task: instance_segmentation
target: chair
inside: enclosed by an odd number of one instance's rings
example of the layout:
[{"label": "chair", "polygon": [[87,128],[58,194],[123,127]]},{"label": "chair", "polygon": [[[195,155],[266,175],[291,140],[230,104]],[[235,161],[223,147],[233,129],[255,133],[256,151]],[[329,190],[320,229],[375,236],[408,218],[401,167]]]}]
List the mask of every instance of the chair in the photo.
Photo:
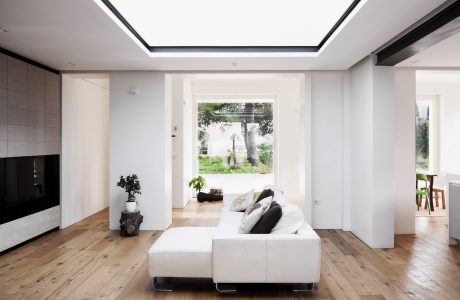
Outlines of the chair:
[{"label": "chair", "polygon": [[421,174],[419,173],[417,174],[416,175],[416,181],[424,181],[425,183],[425,188],[423,189],[416,188],[417,207],[417,211],[418,210],[420,209],[422,197],[425,196],[426,202],[426,204],[428,207],[429,214],[431,214],[431,208],[429,198],[429,189],[428,178],[425,174]]}]

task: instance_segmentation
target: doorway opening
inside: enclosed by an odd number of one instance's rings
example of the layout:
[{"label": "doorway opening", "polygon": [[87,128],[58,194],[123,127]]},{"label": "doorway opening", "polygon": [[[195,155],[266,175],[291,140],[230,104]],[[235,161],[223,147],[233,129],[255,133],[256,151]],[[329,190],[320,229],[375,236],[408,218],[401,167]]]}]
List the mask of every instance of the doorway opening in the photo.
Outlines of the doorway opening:
[{"label": "doorway opening", "polygon": [[460,82],[460,72],[443,70],[417,70],[416,76],[416,174],[426,174],[427,183],[422,180],[417,181],[418,189],[426,190],[428,197],[422,196],[421,206],[416,213],[416,217],[443,217],[447,223],[448,207],[448,196],[449,182],[460,179],[460,162],[458,158],[458,131],[460,127],[460,103],[459,99],[460,91],[458,87]]},{"label": "doorway opening", "polygon": [[244,194],[253,189],[258,193],[267,185],[274,185],[283,191],[286,198],[303,206],[305,190],[305,140],[306,136],[305,91],[305,75],[301,73],[221,73],[217,74],[169,74],[171,89],[170,93],[172,112],[171,124],[172,134],[172,208],[184,208],[195,196],[197,192],[189,187],[190,180],[198,176],[205,177],[207,187],[201,192],[210,192],[211,188],[222,189],[225,198],[225,194]]}]

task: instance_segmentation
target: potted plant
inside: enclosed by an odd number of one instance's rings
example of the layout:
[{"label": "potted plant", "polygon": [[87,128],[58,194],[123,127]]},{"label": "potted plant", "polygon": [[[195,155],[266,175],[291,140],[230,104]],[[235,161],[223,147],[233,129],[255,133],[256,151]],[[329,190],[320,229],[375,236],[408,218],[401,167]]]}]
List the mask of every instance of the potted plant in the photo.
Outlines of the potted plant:
[{"label": "potted plant", "polygon": [[128,198],[126,202],[126,210],[129,212],[134,212],[136,209],[136,201],[135,194],[141,194],[141,188],[140,183],[136,174],[131,174],[133,175],[129,175],[125,178],[121,175],[117,185],[118,186],[125,189],[125,190],[128,194]]},{"label": "potted plant", "polygon": [[200,193],[206,186],[206,181],[204,177],[200,176],[197,177],[193,178],[192,178],[189,183],[189,187],[190,187],[194,189]]}]

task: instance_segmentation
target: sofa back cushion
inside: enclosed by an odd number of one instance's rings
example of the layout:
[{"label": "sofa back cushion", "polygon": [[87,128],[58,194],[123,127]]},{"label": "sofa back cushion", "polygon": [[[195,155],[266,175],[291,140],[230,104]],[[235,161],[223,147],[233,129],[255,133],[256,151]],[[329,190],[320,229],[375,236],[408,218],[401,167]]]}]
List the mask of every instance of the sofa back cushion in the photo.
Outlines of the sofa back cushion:
[{"label": "sofa back cushion", "polygon": [[280,205],[275,201],[272,201],[269,208],[262,216],[249,233],[254,234],[269,234],[271,231],[275,226],[280,219],[282,215],[282,209]]},{"label": "sofa back cushion", "polygon": [[295,233],[301,228],[305,221],[301,208],[294,204],[290,203],[282,207],[282,215],[280,219],[270,233],[275,234],[290,234]]}]

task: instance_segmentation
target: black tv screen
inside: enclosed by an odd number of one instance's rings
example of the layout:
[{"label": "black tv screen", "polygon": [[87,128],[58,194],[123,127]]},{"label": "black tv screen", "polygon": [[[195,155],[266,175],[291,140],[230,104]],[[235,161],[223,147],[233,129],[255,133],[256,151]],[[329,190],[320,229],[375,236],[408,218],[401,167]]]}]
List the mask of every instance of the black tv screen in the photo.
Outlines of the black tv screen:
[{"label": "black tv screen", "polygon": [[59,169],[59,155],[49,155],[45,156],[36,156],[24,157],[4,158],[0,159],[0,208],[1,206],[0,219],[1,223],[7,222],[59,205],[60,184]]}]

